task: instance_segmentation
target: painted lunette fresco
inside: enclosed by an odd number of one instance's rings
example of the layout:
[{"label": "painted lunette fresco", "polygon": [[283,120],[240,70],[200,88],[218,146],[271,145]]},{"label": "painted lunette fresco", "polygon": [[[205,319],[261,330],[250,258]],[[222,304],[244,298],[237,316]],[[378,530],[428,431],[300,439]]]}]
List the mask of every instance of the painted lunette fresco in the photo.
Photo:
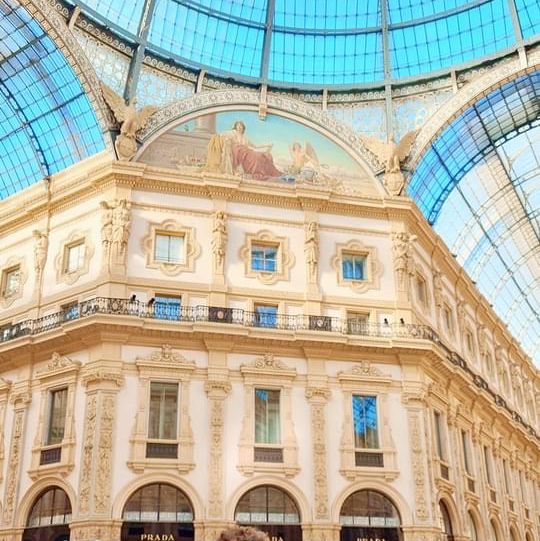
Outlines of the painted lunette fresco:
[{"label": "painted lunette fresco", "polygon": [[255,111],[228,111],[203,115],[173,128],[154,141],[142,155],[140,161],[164,167],[169,167],[196,172],[215,173],[262,181],[275,180],[294,182],[353,181],[366,178],[366,173],[357,162],[335,143],[316,131],[298,122],[276,115],[269,114],[264,121],[260,119]]}]

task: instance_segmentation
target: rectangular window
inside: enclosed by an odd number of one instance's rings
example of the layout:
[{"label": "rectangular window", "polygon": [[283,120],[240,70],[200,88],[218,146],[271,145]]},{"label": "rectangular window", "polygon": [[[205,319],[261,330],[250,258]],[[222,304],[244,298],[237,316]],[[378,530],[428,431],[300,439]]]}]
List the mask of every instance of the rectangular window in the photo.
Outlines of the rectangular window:
[{"label": "rectangular window", "polygon": [[265,245],[252,243],[251,248],[251,269],[254,271],[273,272],[277,272],[277,266],[278,246],[274,245]]},{"label": "rectangular window", "polygon": [[154,261],[175,264],[184,263],[185,259],[184,251],[185,239],[184,235],[174,235],[162,233],[156,233],[154,247]]},{"label": "rectangular window", "polygon": [[355,448],[366,449],[377,449],[379,445],[377,413],[377,401],[375,396],[365,396],[353,395],[352,399],[353,421],[353,426],[355,442]]},{"label": "rectangular window", "polygon": [[79,317],[79,306],[77,302],[72,302],[74,303],[69,303],[61,306],[62,311],[63,315],[64,321],[67,321],[75,319]]},{"label": "rectangular window", "polygon": [[255,389],[255,444],[279,444],[281,440],[280,433],[280,390]]},{"label": "rectangular window", "polygon": [[502,462],[503,464],[503,474],[504,480],[505,490],[508,495],[511,495],[510,482],[510,477],[508,468],[508,464],[505,458]]},{"label": "rectangular window", "polygon": [[427,304],[427,288],[425,280],[421,277],[417,275],[416,282],[417,298],[419,303],[424,306],[428,305]]},{"label": "rectangular window", "polygon": [[467,352],[471,355],[474,351],[473,336],[471,332],[467,330],[466,335],[466,344]]},{"label": "rectangular window", "polygon": [[342,253],[342,271],[344,280],[353,280],[360,281],[366,279],[366,255]]},{"label": "rectangular window", "polygon": [[369,320],[369,314],[361,313],[347,312],[347,322],[348,332],[351,334],[367,334],[369,327],[368,328]]},{"label": "rectangular window", "polygon": [[20,284],[20,266],[16,266],[5,270],[3,274],[2,295],[4,297],[9,297],[19,292]]},{"label": "rectangular window", "polygon": [[150,389],[150,397],[149,420],[148,437],[152,439],[158,439],[173,440],[177,438],[178,410],[178,383],[151,382]]},{"label": "rectangular window", "polygon": [[256,304],[254,308],[255,308],[255,326],[262,327],[266,327],[273,328],[277,327],[277,317],[278,307],[274,305],[266,305],[262,304],[260,305]]},{"label": "rectangular window", "polygon": [[85,245],[84,241],[81,241],[67,246],[65,259],[64,272],[69,274],[70,273],[75,272],[83,267],[84,263],[85,255]]},{"label": "rectangular window", "polygon": [[487,446],[483,447],[484,456],[484,460],[486,472],[486,476],[488,483],[490,486],[494,486],[494,480],[492,468],[491,455],[489,450]]},{"label": "rectangular window", "polygon": [[447,306],[445,306],[443,312],[443,316],[445,328],[448,334],[452,334],[453,332],[453,321],[452,310]]},{"label": "rectangular window", "polygon": [[440,460],[446,461],[446,448],[445,435],[444,431],[442,414],[438,411],[434,411],[435,434],[436,440],[437,453]]},{"label": "rectangular window", "polygon": [[470,476],[474,475],[472,464],[472,459],[470,445],[470,441],[469,434],[462,430],[461,433],[462,445],[462,449],[466,473]]},{"label": "rectangular window", "polygon": [[154,304],[154,314],[157,319],[176,320],[181,320],[181,297],[159,295],[155,297]]},{"label": "rectangular window", "polygon": [[64,437],[65,422],[67,409],[67,398],[68,392],[67,388],[64,388],[50,392],[49,417],[48,428],[47,432],[46,445],[53,445],[60,444]]}]

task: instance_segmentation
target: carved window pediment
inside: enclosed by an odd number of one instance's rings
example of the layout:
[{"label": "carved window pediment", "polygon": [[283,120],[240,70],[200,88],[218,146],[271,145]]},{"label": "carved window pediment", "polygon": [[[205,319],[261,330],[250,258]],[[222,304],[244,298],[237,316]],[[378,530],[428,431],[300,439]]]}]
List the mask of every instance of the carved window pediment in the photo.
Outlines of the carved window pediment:
[{"label": "carved window pediment", "polygon": [[[75,420],[74,416],[75,396],[78,375],[81,367],[80,362],[54,352],[43,368],[36,373],[36,377],[39,382],[40,394],[40,416],[32,450],[32,461],[29,475],[34,479],[54,473],[66,476],[74,469],[75,453]],[[51,411],[53,405],[53,394],[64,391],[64,423],[58,440],[49,445],[48,438],[52,416]]]},{"label": "carved window pediment", "polygon": [[[134,471],[140,473],[150,470],[175,469],[181,473],[187,473],[194,468],[193,449],[194,444],[189,411],[189,397],[191,376],[196,367],[195,362],[187,359],[180,353],[173,351],[170,345],[163,345],[160,350],[156,351],[146,357],[136,359],[135,363],[139,373],[139,385],[138,408],[131,443],[131,455],[127,465]],[[175,439],[151,439],[149,432],[150,398],[152,385],[157,383],[164,384],[176,384],[178,389],[177,400],[177,416],[178,428]]]},{"label": "carved window pediment", "polygon": [[[245,396],[245,407],[239,446],[239,471],[248,476],[256,472],[281,473],[288,477],[296,475],[300,470],[298,462],[298,446],[292,416],[292,384],[297,375],[296,369],[288,367],[271,353],[267,353],[239,367],[244,380]],[[256,443],[255,432],[255,403],[257,390],[270,391],[279,391],[280,427],[279,444],[266,445]]]}]

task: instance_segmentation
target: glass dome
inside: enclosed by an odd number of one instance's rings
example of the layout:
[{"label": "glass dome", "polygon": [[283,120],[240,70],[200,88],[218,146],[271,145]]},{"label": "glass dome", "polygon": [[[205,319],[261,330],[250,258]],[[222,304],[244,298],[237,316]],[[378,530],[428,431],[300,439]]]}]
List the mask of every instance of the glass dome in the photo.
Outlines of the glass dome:
[{"label": "glass dome", "polygon": [[327,0],[313,2],[298,0],[71,0],[88,16],[147,51],[185,66],[248,82],[266,82],[273,86],[330,87],[357,87],[392,81],[404,81],[430,76],[514,50],[540,31],[540,6],[536,0]]}]

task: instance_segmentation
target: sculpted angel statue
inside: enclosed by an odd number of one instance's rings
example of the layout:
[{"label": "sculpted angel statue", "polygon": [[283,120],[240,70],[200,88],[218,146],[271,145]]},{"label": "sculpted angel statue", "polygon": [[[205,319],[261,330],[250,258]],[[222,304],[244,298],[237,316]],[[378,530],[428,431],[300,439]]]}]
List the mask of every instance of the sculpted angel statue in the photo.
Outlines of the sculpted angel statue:
[{"label": "sculpted angel statue", "polygon": [[385,184],[392,195],[399,195],[403,187],[404,179],[401,170],[401,165],[408,156],[419,130],[414,130],[405,134],[400,140],[399,144],[396,144],[393,135],[388,143],[374,137],[360,137],[364,145],[372,154],[374,154],[379,162],[384,165],[385,171]]},{"label": "sculpted angel statue", "polygon": [[120,125],[120,133],[115,142],[115,146],[120,160],[127,161],[131,159],[135,154],[137,149],[136,140],[136,133],[146,125],[151,115],[157,111],[157,107],[151,106],[146,106],[139,110],[136,109],[137,97],[132,97],[126,106],[124,99],[109,87],[103,83],[101,84],[103,97],[113,113],[116,120]]}]

